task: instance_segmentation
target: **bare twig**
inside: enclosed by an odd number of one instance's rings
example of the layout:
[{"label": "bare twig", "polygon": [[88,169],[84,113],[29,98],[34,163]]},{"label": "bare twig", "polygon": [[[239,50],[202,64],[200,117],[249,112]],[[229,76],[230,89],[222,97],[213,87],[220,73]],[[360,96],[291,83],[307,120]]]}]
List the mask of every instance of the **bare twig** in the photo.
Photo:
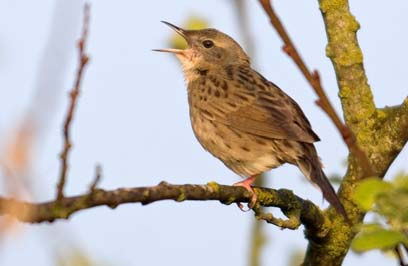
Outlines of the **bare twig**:
[{"label": "bare twig", "polygon": [[64,138],[64,144],[63,149],[60,156],[61,161],[61,165],[60,176],[57,187],[57,199],[60,200],[64,197],[64,192],[63,192],[66,180],[68,169],[68,157],[72,144],[70,138],[70,128],[73,118],[78,96],[80,92],[80,87],[85,67],[89,61],[89,57],[85,52],[85,47],[88,35],[90,12],[90,8],[89,4],[85,4],[84,9],[84,18],[83,23],[82,34],[78,42],[79,58],[79,64],[73,89],[71,90],[70,95],[70,101],[66,117],[65,119],[63,132]]},{"label": "bare twig", "polygon": [[92,194],[96,189],[102,177],[102,167],[100,165],[96,165],[95,170],[95,176],[93,181],[90,186],[89,193]]},{"label": "bare twig", "polygon": [[[212,182],[205,185],[174,185],[164,182],[162,182],[156,186],[148,187],[124,188],[108,191],[100,189],[96,189],[91,193],[70,197],[62,197],[61,199],[42,203],[33,203],[0,197],[0,215],[9,215],[16,218],[21,221],[32,223],[52,222],[58,219],[68,219],[70,215],[76,212],[98,206],[107,206],[111,208],[115,208],[119,205],[127,203],[142,203],[143,205],[158,201],[167,200],[174,200],[179,202],[187,200],[194,201],[201,201],[212,200],[219,201],[224,204],[228,204],[240,202],[249,202],[252,196],[245,188],[234,186],[228,186],[222,185]],[[272,207],[277,207],[281,209],[283,213],[288,214],[293,213],[298,207],[299,221],[311,232],[321,235],[326,233],[327,226],[323,226],[327,221],[318,207],[311,202],[303,199],[297,196],[290,191],[283,189],[277,190],[255,187],[254,190],[258,197],[259,206]],[[16,206],[12,209],[8,206]]]},{"label": "bare twig", "polygon": [[280,20],[276,14],[269,0],[259,0],[259,1],[269,18],[271,23],[278,33],[284,43],[283,49],[293,60],[314,90],[319,97],[316,103],[331,119],[342,136],[345,143],[350,151],[357,159],[364,172],[364,176],[371,176],[375,175],[371,165],[366,155],[358,146],[353,132],[343,123],[330,102],[321,84],[319,73],[315,69],[312,73],[307,67],[289,36]]}]

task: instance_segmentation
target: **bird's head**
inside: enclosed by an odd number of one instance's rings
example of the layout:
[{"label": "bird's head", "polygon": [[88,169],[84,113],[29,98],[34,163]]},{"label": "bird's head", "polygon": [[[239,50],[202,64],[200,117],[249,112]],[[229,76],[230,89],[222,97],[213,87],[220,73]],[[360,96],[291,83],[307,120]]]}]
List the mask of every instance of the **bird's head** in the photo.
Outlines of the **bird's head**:
[{"label": "bird's head", "polygon": [[166,52],[170,52],[175,54],[182,64],[184,71],[189,72],[192,70],[204,70],[215,69],[229,65],[238,64],[249,64],[249,58],[239,44],[229,36],[215,29],[186,30],[167,22],[163,22],[174,30],[186,40],[188,47],[185,49],[155,49],[155,51]]}]

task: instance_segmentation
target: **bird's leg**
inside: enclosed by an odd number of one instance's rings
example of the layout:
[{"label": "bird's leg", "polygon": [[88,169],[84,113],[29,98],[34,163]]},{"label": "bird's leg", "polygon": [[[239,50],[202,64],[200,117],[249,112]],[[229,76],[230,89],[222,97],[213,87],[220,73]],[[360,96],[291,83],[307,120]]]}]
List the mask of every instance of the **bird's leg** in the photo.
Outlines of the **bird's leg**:
[{"label": "bird's leg", "polygon": [[[234,183],[233,186],[239,186],[243,187],[249,191],[250,192],[252,196],[248,206],[250,209],[255,206],[255,205],[257,198],[257,197],[251,185],[255,182],[257,176],[255,175],[253,175],[240,182]],[[238,207],[242,210],[244,210],[242,204],[240,203],[238,203]]]}]

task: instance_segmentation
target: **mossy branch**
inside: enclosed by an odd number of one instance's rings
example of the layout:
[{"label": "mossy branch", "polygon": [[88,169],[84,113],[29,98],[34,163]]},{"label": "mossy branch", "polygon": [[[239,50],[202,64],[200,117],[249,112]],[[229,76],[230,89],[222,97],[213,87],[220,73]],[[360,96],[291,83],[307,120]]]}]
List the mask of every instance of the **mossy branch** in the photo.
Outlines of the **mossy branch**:
[{"label": "mossy branch", "polygon": [[[183,201],[209,201],[207,200],[219,201],[224,204],[228,205],[232,203],[247,202],[251,199],[250,193],[242,187],[221,185],[214,182],[209,183],[205,185],[175,185],[164,182],[151,187],[122,188],[108,191],[100,189],[94,189],[83,195],[68,197],[64,197],[58,200],[40,203],[33,203],[19,200],[0,197],[0,215],[9,215],[23,222],[33,223],[52,222],[59,219],[67,219],[74,213],[83,210],[99,206],[107,206],[111,208],[115,208],[119,205],[127,203],[140,203],[143,205],[158,201],[166,200]],[[268,207],[277,207],[281,209],[283,213],[290,213],[299,212],[299,221],[315,233],[321,235],[327,233],[327,222],[319,208],[311,202],[300,198],[291,191],[283,189],[277,190],[272,189],[255,187],[254,190],[258,197],[257,203],[261,206]]]},{"label": "mossy branch", "polygon": [[[385,172],[389,165],[389,161],[380,168],[372,159],[374,154],[375,138],[374,139],[376,125],[379,121],[377,111],[364,69],[362,52],[358,43],[356,33],[359,28],[359,24],[350,12],[347,0],[319,0],[320,7],[325,25],[328,39],[326,54],[331,59],[336,75],[339,88],[339,95],[343,109],[346,123],[351,129],[355,135],[359,146],[365,151],[376,174]],[[336,220],[332,220],[332,232],[324,238],[309,241],[308,247],[303,264],[304,266],[315,265],[341,265],[355,234],[351,227],[346,227]],[[364,215],[350,199],[357,181],[365,176],[362,170],[357,163],[354,156],[350,153],[348,163],[348,169],[340,188],[339,194],[353,224],[361,222]],[[330,211],[325,214],[330,215]]]},{"label": "mossy branch", "polygon": [[[364,69],[362,53],[358,43],[356,33],[359,28],[359,24],[350,12],[347,0],[319,0],[320,7],[326,28],[328,43],[326,51],[327,55],[332,61],[336,73],[339,90],[339,95],[342,105],[346,122],[356,136],[358,145],[365,151],[376,175],[380,177],[384,176],[390,165],[400,152],[408,139],[408,102],[407,98],[401,106],[384,109],[377,109],[374,103],[372,93]],[[303,265],[341,265],[344,258],[348,251],[350,244],[356,233],[352,228],[346,227],[340,222],[331,219],[333,228],[325,238],[310,240]],[[339,195],[349,215],[350,220],[355,224],[362,222],[365,214],[351,200],[357,182],[366,176],[351,153],[348,160],[348,169],[339,190]],[[332,211],[330,210],[324,215],[331,215]]]},{"label": "mossy branch", "polygon": [[375,116],[376,108],[373,100],[373,96],[368,82],[363,63],[363,55],[357,39],[356,33],[360,26],[353,15],[351,14],[347,0],[319,0],[320,6],[326,28],[328,43],[326,49],[326,54],[331,60],[335,70],[339,89],[339,94],[343,108],[346,122],[356,135],[357,135],[368,126],[366,122],[373,122],[372,118]]},{"label": "mossy branch", "polygon": [[386,150],[389,157],[395,158],[396,156],[402,149],[407,142],[408,138],[408,98],[407,96],[400,106],[390,109],[387,118],[382,126],[382,130],[380,133],[380,137],[383,141],[389,145],[386,145]]}]

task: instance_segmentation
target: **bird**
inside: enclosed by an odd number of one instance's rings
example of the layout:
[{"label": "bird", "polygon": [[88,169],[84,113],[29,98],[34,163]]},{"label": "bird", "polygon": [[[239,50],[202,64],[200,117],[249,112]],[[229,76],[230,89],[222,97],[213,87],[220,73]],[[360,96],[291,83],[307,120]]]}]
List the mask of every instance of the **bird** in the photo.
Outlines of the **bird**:
[{"label": "bird", "polygon": [[233,184],[237,186],[241,186],[248,190],[252,195],[249,206],[254,206],[257,198],[252,186],[258,175],[287,163],[297,166],[306,178],[321,190],[324,198],[347,220],[347,213],[322,169],[322,165],[317,153],[314,143],[320,140],[318,136],[312,129],[309,121],[297,103],[275,84],[268,80],[251,67],[250,59],[241,46],[231,37],[217,29],[209,28],[194,30],[184,29],[168,22],[161,21],[185,39],[188,48],[182,49],[153,49],[159,52],[167,52],[175,54],[181,64],[187,87],[190,118],[193,131],[197,139],[204,149],[220,160],[230,169],[245,180]]}]

